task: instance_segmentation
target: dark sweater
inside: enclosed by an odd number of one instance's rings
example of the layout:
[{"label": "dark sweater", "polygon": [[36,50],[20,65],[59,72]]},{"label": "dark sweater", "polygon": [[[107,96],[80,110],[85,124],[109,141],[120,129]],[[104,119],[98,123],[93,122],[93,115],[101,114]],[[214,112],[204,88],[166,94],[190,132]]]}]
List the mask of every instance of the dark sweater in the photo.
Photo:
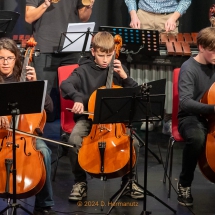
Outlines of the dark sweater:
[{"label": "dark sweater", "polygon": [[[49,113],[53,111],[53,102],[51,98],[47,93],[46,95],[44,108],[47,113]],[[4,83],[8,83],[17,82],[17,80],[13,74],[7,77],[3,77]]]},{"label": "dark sweater", "polygon": [[192,57],[182,64],[179,76],[179,111],[178,116],[179,120],[187,116],[192,115],[209,114],[214,113],[214,105],[210,105],[201,103],[200,101],[205,93],[208,91],[211,86],[215,81],[215,71],[214,66],[210,64],[204,65],[199,63]]},{"label": "dark sweater", "polygon": [[[77,69],[75,69],[67,79],[63,81],[60,87],[62,91],[62,96],[66,99],[70,99],[74,101],[75,102],[79,102],[83,103],[84,107],[84,110],[87,111],[88,109],[88,101],[92,93],[99,88],[106,85],[107,76],[109,68],[110,67],[104,68],[106,69],[98,67],[94,61],[92,57],[84,57],[86,58],[82,58]],[[129,77],[125,79],[123,79],[117,74],[119,73],[114,72],[113,75],[113,83],[120,86],[125,87],[136,87],[138,84],[133,79]],[[89,117],[85,115],[78,115],[74,114],[74,120],[76,121],[81,118],[81,119],[85,119]],[[123,66],[123,68],[128,75],[128,70]]]}]

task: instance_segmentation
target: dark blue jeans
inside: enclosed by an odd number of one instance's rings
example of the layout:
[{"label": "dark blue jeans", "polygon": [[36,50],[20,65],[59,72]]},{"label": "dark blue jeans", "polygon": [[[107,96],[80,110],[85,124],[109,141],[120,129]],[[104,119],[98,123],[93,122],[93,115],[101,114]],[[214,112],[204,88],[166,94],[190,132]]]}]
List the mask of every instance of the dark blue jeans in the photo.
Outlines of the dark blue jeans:
[{"label": "dark blue jeans", "polygon": [[[76,147],[72,148],[69,149],[68,156],[69,156],[72,167],[72,171],[75,177],[75,182],[87,182],[86,179],[86,174],[84,170],[80,167],[78,160],[78,152],[82,144],[83,138],[84,137],[88,135],[91,130],[91,126],[92,124],[90,120],[79,120],[74,127],[68,141],[69,144],[76,144]],[[137,164],[137,160],[139,153],[139,142],[135,139],[134,138],[133,143],[136,155],[136,162]],[[134,179],[136,178],[136,163],[133,168],[132,169],[132,176]],[[123,180],[125,180],[129,178],[129,174],[125,174],[127,175],[123,176]],[[94,155],[90,155],[88,156],[92,156]],[[112,155],[115,156],[117,155]]]},{"label": "dark blue jeans", "polygon": [[179,123],[178,128],[179,132],[185,141],[186,142],[185,146],[183,150],[182,163],[182,170],[180,174],[179,181],[180,184],[184,187],[192,186],[191,185],[191,184],[194,178],[194,173],[197,163],[199,156],[204,148],[207,132],[207,122],[204,117],[194,116],[189,116],[185,118],[180,120],[179,119]]},{"label": "dark blue jeans", "polygon": [[44,162],[46,170],[46,180],[44,185],[40,192],[36,194],[35,203],[35,208],[38,208],[52,206],[54,205],[52,188],[51,177],[51,151],[43,140],[37,139],[36,142],[36,149],[42,152],[42,153],[44,157]]}]

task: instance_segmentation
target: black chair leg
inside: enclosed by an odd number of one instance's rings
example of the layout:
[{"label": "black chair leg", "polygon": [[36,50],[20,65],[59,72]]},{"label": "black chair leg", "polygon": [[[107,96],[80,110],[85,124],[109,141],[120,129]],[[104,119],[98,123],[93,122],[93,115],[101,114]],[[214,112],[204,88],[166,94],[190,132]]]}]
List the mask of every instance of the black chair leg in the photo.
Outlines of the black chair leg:
[{"label": "black chair leg", "polygon": [[59,159],[64,155],[60,156],[60,145],[58,145],[57,148],[57,155],[56,160],[53,161],[52,164],[55,163],[54,171],[52,179],[52,181],[55,181],[56,172],[57,172],[58,165]]},{"label": "black chair leg", "polygon": [[163,183],[166,183],[167,172],[168,170],[170,155],[172,142],[173,141],[173,137],[170,137],[167,149],[166,159],[164,167],[164,170]]},{"label": "black chair leg", "polygon": [[168,198],[170,198],[171,194],[172,179],[172,172],[173,158],[173,146],[175,141],[172,141],[171,147],[170,150],[170,158],[169,173],[169,181],[168,179],[169,183]]}]

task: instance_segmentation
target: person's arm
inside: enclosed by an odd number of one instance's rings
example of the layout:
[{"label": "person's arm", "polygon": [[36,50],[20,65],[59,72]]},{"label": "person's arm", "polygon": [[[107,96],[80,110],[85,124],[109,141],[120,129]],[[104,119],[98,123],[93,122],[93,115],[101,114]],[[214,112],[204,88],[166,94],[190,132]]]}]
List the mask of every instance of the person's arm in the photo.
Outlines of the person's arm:
[{"label": "person's arm", "polygon": [[9,129],[10,128],[10,124],[7,116],[0,116],[0,129]]},{"label": "person's arm", "polygon": [[184,14],[189,7],[191,3],[191,0],[180,0],[177,9],[176,7],[176,11],[173,14],[167,21],[165,24],[165,29],[168,33],[168,31],[172,31],[175,30],[176,26],[176,23],[179,18]]},{"label": "person's arm", "polygon": [[140,29],[140,21],[135,10],[131,10],[130,12],[130,16],[131,20],[130,25],[131,28]]},{"label": "person's arm", "polygon": [[125,71],[123,67],[122,66],[121,61],[117,59],[115,59],[114,62],[114,71],[119,74],[119,75],[122,79],[126,79],[128,76]]},{"label": "person's arm", "polygon": [[123,87],[134,87],[138,86],[137,82],[133,80],[133,79],[129,77],[129,72],[127,68],[123,65],[120,63],[122,62],[116,59],[114,61],[114,72],[115,72],[119,75],[118,77],[120,78],[115,79],[116,76],[114,76],[114,83]]},{"label": "person's arm", "polygon": [[79,19],[83,22],[87,22],[89,19],[92,13],[92,11],[93,5],[95,0],[91,0],[91,4],[80,8],[79,10],[78,8]]},{"label": "person's arm", "polygon": [[179,103],[180,109],[187,113],[199,114],[207,114],[214,113],[214,105],[210,105],[202,103],[193,99],[195,92],[194,94],[196,84],[195,80],[197,80],[197,79],[193,73],[193,72],[188,70],[182,66],[180,71],[179,78],[178,86],[179,94]]},{"label": "person's arm", "polygon": [[75,70],[66,80],[62,81],[61,85],[60,86],[62,94],[62,97],[65,99],[70,99],[74,101],[74,103],[73,107],[71,111],[75,113],[75,114],[79,114],[83,113],[84,109],[83,99],[83,95],[77,90],[80,85],[81,87],[81,81],[78,75]]},{"label": "person's arm", "polygon": [[52,99],[47,93],[46,96],[45,101],[44,108],[47,113],[49,113],[53,112],[54,107]]},{"label": "person's arm", "polygon": [[75,101],[73,102],[78,102],[83,103],[83,95],[78,90],[82,85],[78,72],[81,69],[80,68],[76,69],[75,69],[69,77],[61,83],[60,87],[63,99],[69,99]]},{"label": "person's arm", "polygon": [[165,28],[166,32],[173,31],[174,31],[177,25],[177,21],[181,15],[178,11],[175,11],[171,17],[167,20],[165,24]]},{"label": "person's arm", "polygon": [[138,17],[137,16],[137,12],[136,14],[137,9],[136,0],[125,0],[125,4],[127,5],[131,20],[130,25],[131,28],[138,28],[139,30],[140,26],[140,21]]},{"label": "person's arm", "polygon": [[39,7],[29,6],[27,5],[25,9],[25,21],[30,24],[31,24],[35,21],[39,19],[51,4],[49,0],[44,0],[44,1]]}]

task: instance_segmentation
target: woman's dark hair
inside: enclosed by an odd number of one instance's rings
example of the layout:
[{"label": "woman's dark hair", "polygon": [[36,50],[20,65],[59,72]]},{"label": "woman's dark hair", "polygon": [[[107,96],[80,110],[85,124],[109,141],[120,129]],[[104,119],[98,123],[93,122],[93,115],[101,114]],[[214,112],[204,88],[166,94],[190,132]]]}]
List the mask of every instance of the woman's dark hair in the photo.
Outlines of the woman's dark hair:
[{"label": "woman's dark hair", "polygon": [[13,53],[14,54],[16,59],[15,60],[15,65],[13,70],[13,74],[17,80],[18,82],[19,80],[21,75],[22,69],[22,60],[20,52],[18,48],[17,49],[17,45],[12,39],[6,38],[0,38],[0,50],[5,49]]}]

